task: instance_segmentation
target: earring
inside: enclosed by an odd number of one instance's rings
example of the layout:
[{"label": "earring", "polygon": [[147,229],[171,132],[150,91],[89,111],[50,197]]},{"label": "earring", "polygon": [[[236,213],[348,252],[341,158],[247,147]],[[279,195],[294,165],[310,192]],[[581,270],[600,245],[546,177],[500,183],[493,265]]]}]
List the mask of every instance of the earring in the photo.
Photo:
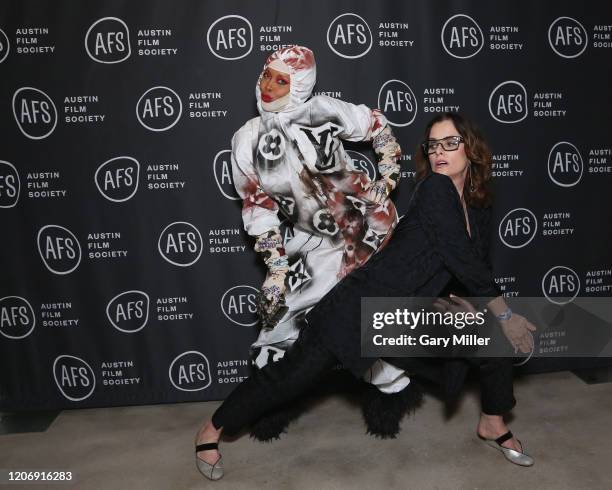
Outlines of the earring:
[{"label": "earring", "polygon": [[469,190],[472,194],[475,190],[474,181],[473,182],[472,172],[472,168],[471,170],[472,165],[471,161],[467,161],[469,162],[469,170],[470,186]]}]

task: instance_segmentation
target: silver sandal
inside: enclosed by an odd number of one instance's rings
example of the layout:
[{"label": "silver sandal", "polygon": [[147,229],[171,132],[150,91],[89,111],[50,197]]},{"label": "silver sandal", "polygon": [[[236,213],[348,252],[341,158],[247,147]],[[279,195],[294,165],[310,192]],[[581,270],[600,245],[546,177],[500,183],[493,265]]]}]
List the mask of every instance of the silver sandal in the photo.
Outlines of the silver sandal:
[{"label": "silver sandal", "polygon": [[[501,451],[507,460],[515,464],[528,467],[533,465],[535,461],[534,458],[525,453],[509,448],[504,447],[500,444],[512,438],[513,436],[512,432],[509,431],[496,439],[493,440],[485,438],[477,434],[480,439],[490,446]],[[522,449],[522,442],[517,439],[519,443]]]},{"label": "silver sandal", "polygon": [[206,450],[218,450],[218,441],[213,443],[205,443],[197,445],[195,449],[196,453],[196,465],[199,471],[207,478],[214,481],[220,479],[224,474],[221,454],[215,463],[211,465],[197,456],[198,452]]}]

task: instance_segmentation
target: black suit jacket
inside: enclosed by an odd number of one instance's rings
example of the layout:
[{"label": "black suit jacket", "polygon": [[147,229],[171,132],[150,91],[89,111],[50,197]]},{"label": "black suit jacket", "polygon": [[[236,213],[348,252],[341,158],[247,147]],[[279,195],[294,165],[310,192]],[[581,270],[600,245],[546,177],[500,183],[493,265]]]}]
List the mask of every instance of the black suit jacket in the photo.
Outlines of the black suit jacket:
[{"label": "black suit jacket", "polygon": [[[500,293],[493,279],[491,268],[488,260],[490,208],[469,208],[468,212],[472,237],[467,232],[464,213],[457,190],[449,177],[440,174],[432,173],[417,184],[406,213],[401,219],[387,245],[360,268],[355,270],[336,285],[306,316],[308,327],[316,329],[328,349],[357,377],[361,377],[375,360],[361,357],[361,332],[360,327],[361,297],[405,296],[438,297],[454,278],[463,286],[470,296],[481,297],[497,297]],[[402,366],[401,358],[396,364]]]}]

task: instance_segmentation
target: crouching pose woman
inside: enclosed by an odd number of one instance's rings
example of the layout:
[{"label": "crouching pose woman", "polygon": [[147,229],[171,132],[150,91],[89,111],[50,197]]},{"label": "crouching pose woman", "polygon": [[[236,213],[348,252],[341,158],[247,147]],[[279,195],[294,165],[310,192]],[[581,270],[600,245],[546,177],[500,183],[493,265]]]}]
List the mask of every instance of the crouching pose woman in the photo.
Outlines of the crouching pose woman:
[{"label": "crouching pose woman", "polygon": [[[269,411],[298,398],[318,382],[330,368],[339,362],[359,378],[378,361],[361,357],[360,297],[393,296],[437,297],[455,282],[463,286],[470,296],[492,298],[487,304],[488,309],[497,316],[501,329],[513,347],[524,352],[530,352],[533,340],[530,332],[536,329],[525,318],[510,311],[495,285],[487,256],[487,230],[490,213],[486,183],[490,175],[491,155],[480,135],[467,120],[456,114],[447,113],[437,117],[427,126],[421,159],[424,164],[411,202],[388,243],[365,264],[347,275],[306,314],[306,325],[283,358],[255,372],[235,389],[197,434],[196,461],[201,472],[210,479],[219,479],[223,473],[217,442],[222,433],[234,434]],[[509,461],[524,466],[533,465],[533,459],[524,452],[521,444],[506,427],[503,417],[516,403],[513,395],[512,366],[510,358],[479,364],[482,410],[477,427],[477,435],[500,450]],[[453,373],[454,388],[461,384],[464,373]],[[401,366],[405,359],[385,359]]]}]

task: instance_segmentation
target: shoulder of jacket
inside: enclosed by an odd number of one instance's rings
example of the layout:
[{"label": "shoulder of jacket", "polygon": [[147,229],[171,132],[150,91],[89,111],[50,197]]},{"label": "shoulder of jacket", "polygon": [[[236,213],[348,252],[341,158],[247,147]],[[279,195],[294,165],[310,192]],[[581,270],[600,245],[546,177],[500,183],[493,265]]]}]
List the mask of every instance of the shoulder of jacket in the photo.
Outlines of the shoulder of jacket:
[{"label": "shoulder of jacket", "polygon": [[436,189],[440,189],[449,188],[454,189],[454,185],[450,177],[446,176],[446,175],[434,172],[430,172],[420,181],[420,185],[419,187],[421,191],[430,191]]},{"label": "shoulder of jacket", "polygon": [[318,107],[323,106],[323,107],[336,104],[341,104],[345,103],[343,100],[325,95],[316,95],[307,100],[305,104],[310,104]]},{"label": "shoulder of jacket", "polygon": [[259,116],[253,118],[249,120],[244,124],[233,134],[232,138],[232,142],[236,142],[242,140],[249,141],[252,137],[256,137],[258,133],[260,117]]},{"label": "shoulder of jacket", "polygon": [[245,132],[250,132],[257,131],[259,124],[259,122],[261,118],[257,116],[245,122],[234,134],[234,136],[241,134]]},{"label": "shoulder of jacket", "polygon": [[317,103],[326,101],[332,98],[330,97],[325,95],[319,94],[320,95],[315,95],[309,98],[306,102],[306,103],[310,102],[311,103]]}]

